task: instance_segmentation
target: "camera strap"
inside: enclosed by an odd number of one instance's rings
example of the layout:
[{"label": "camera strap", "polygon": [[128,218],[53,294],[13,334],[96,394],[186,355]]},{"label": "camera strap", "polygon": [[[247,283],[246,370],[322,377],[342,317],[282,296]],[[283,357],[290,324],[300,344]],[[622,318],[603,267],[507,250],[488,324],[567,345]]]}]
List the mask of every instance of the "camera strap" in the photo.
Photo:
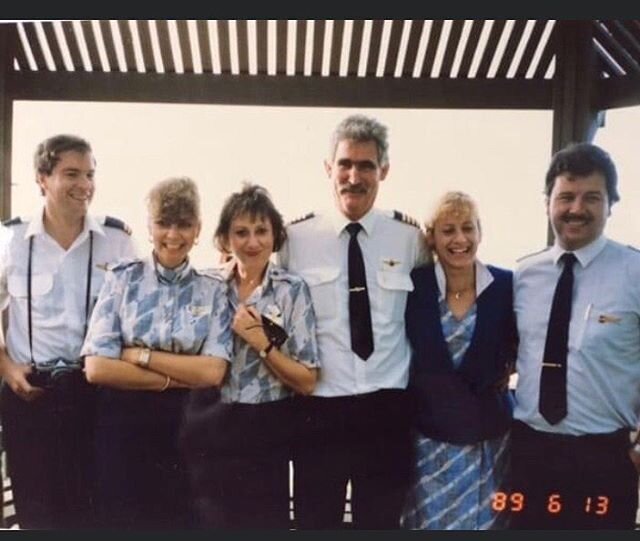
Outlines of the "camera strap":
[{"label": "camera strap", "polygon": [[[34,235],[32,235],[29,240],[28,262],[27,269],[27,286],[28,332],[30,355],[30,361],[33,368],[37,367],[33,355],[32,307],[32,271],[33,249]],[[91,293],[93,250],[93,231],[89,231],[89,251],[87,271],[85,307],[85,317],[83,337],[86,337],[88,326]]]}]

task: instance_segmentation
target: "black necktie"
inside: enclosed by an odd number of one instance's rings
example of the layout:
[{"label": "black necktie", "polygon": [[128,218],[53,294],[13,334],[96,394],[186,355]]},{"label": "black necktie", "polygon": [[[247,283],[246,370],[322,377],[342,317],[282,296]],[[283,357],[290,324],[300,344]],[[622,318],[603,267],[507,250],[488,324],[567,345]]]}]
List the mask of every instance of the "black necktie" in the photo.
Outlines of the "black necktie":
[{"label": "black necktie", "polygon": [[577,257],[572,253],[565,253],[561,258],[565,265],[557,283],[552,303],[548,326],[542,367],[540,387],[539,410],[543,417],[551,424],[556,424],[566,416],[567,412],[566,383],[569,324],[571,312],[573,281],[573,266]]},{"label": "black necktie", "polygon": [[367,360],[374,348],[369,298],[367,288],[365,268],[361,249],[357,239],[358,232],[362,229],[361,224],[356,222],[345,226],[350,236],[348,251],[349,310],[351,338],[351,348],[362,360]]}]

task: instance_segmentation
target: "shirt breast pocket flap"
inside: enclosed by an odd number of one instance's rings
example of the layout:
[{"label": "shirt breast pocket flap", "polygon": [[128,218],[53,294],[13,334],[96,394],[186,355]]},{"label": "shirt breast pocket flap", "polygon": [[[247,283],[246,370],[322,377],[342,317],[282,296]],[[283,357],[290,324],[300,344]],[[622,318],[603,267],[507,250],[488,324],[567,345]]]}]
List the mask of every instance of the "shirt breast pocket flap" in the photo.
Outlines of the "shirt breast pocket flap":
[{"label": "shirt breast pocket flap", "polygon": [[634,339],[637,334],[637,318],[630,312],[618,309],[602,309],[598,307],[590,305],[585,314],[579,333],[577,343],[578,350],[587,347],[599,347],[603,342],[611,341],[617,344],[625,343],[630,337]]},{"label": "shirt breast pocket flap", "polygon": [[310,289],[316,317],[320,318],[333,317],[335,314],[337,298],[337,281],[340,270],[336,267],[317,267],[319,268],[307,269],[299,272]]},{"label": "shirt breast pocket flap", "polygon": [[399,320],[403,318],[406,305],[407,293],[413,291],[414,287],[413,283],[409,274],[399,271],[377,270],[377,281],[379,288],[380,313],[388,315],[391,320]]},{"label": "shirt breast pocket flap", "polygon": [[[52,289],[53,281],[53,274],[33,274],[31,280],[31,295],[34,297],[44,295]],[[28,280],[26,275],[11,275],[8,277],[7,284],[8,290],[11,296],[18,298],[26,298],[28,295]]]}]

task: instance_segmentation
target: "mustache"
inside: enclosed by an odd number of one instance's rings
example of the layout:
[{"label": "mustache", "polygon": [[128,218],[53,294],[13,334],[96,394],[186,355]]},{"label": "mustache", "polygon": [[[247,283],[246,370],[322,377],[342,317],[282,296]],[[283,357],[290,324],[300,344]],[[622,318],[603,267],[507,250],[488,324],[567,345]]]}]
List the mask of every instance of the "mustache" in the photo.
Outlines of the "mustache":
[{"label": "mustache", "polygon": [[362,185],[352,185],[354,186],[349,186],[341,188],[340,190],[340,194],[352,193],[353,194],[366,194],[368,191],[366,187]]},{"label": "mustache", "polygon": [[592,221],[592,216],[585,214],[574,214],[566,213],[560,219],[566,223],[575,222],[577,221],[588,222]]}]

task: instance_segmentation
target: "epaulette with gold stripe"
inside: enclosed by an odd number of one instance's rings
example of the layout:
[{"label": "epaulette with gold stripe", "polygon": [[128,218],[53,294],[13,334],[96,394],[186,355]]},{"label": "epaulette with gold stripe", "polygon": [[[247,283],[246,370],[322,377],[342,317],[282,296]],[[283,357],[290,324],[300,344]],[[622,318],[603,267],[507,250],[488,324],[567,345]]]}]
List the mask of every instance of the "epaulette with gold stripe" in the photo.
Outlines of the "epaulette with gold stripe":
[{"label": "epaulette with gold stripe", "polygon": [[289,225],[293,225],[310,219],[314,217],[315,216],[314,212],[310,212],[306,214],[292,220],[287,224]]},{"label": "epaulette with gold stripe", "polygon": [[15,217],[10,219],[9,219],[2,222],[2,225],[7,227],[17,225],[23,223],[22,219],[19,217]]},{"label": "epaulette with gold stripe", "polygon": [[113,228],[118,229],[124,232],[128,235],[132,235],[132,230],[126,223],[119,219],[109,216],[105,216],[101,223],[105,226]]},{"label": "epaulette with gold stripe", "polygon": [[546,247],[546,248],[539,250],[535,252],[524,255],[517,259],[516,258],[516,262],[519,262],[530,257],[537,255],[549,250],[552,247]]},{"label": "epaulette with gold stripe", "polygon": [[393,210],[393,219],[401,222],[415,227],[420,228],[418,221],[414,218],[408,215],[397,210]]}]

